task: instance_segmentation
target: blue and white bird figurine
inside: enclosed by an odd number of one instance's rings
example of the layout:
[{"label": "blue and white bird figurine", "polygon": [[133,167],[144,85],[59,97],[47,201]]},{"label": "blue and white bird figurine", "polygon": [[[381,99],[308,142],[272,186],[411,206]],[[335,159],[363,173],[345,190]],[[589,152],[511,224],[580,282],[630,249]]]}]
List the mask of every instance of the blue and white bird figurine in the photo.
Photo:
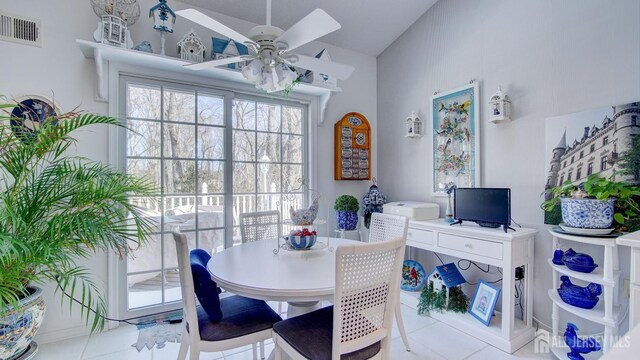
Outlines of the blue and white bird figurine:
[{"label": "blue and white bird figurine", "polygon": [[142,41],[141,43],[134,47],[134,50],[151,53],[153,53],[153,50],[151,45],[149,41]]},{"label": "blue and white bird figurine", "polygon": [[310,207],[305,209],[299,209],[295,210],[292,205],[290,208],[290,214],[293,224],[298,225],[312,225],[316,218],[318,212],[319,206],[318,198],[314,198],[314,199]]}]

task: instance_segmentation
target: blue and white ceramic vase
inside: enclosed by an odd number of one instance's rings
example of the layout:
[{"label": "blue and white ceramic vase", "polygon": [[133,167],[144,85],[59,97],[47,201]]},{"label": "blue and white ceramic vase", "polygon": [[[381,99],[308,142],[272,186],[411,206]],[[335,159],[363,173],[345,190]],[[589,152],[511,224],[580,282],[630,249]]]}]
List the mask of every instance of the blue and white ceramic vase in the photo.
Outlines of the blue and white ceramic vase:
[{"label": "blue and white ceramic vase", "polygon": [[591,199],[577,199],[564,197],[560,199],[561,201],[561,209],[563,222],[568,226],[578,228],[601,229],[608,228],[612,225],[613,219],[615,198],[610,198],[605,200]]},{"label": "blue and white ceramic vase", "polygon": [[31,295],[20,300],[18,308],[7,308],[3,309],[3,315],[0,319],[0,359],[10,360],[19,358],[25,351],[27,351],[43,320],[45,312],[45,304],[41,288],[31,287]]},{"label": "blue and white ceramic vase", "polygon": [[339,229],[348,230],[355,230],[357,226],[358,218],[357,212],[343,211],[336,211],[336,218],[337,224]]}]

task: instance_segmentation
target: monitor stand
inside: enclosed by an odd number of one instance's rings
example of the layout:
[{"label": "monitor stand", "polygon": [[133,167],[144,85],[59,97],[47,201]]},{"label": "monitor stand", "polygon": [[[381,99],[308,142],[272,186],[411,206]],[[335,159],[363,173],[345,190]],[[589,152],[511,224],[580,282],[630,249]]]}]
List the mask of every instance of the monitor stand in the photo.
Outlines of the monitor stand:
[{"label": "monitor stand", "polygon": [[[494,228],[498,228],[502,226],[503,229],[505,233],[507,233],[509,229],[513,231],[517,231],[515,229],[507,225],[501,225],[497,223],[488,222],[476,221],[477,224],[482,227]],[[456,221],[450,224],[450,226],[458,224],[462,224],[464,222],[461,220],[456,220]]]}]

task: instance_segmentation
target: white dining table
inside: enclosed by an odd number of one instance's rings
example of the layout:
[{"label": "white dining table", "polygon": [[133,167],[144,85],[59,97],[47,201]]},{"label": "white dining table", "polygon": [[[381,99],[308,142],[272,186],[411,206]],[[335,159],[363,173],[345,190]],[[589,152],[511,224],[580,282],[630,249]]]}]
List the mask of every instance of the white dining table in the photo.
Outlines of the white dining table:
[{"label": "white dining table", "polygon": [[277,239],[264,240],[242,244],[226,249],[213,255],[207,266],[213,280],[222,288],[229,292],[247,297],[269,301],[286,301],[288,305],[287,316],[292,317],[321,308],[321,301],[332,301],[335,288],[335,248],[340,245],[351,244],[362,244],[361,242],[347,239],[319,237],[317,241],[329,246],[317,244],[311,250],[288,250],[281,248],[276,255],[273,250],[279,248]]}]

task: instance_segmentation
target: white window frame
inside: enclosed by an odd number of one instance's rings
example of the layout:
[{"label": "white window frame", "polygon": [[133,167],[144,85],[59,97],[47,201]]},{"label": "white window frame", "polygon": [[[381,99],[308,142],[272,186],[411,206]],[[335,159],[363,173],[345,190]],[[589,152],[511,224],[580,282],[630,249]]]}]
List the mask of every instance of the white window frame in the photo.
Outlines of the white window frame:
[{"label": "white window frame", "polygon": [[[307,140],[304,151],[305,161],[307,165],[304,172],[311,188],[317,188],[317,141],[317,132],[315,124],[321,124],[320,114],[321,100],[319,96],[291,93],[286,97],[259,92],[252,85],[206,79],[206,82],[195,74],[191,76],[153,69],[148,69],[133,65],[110,62],[108,68],[108,86],[109,98],[108,107],[109,115],[123,120],[126,114],[121,114],[124,87],[120,78],[127,77],[146,79],[151,82],[155,81],[165,85],[190,86],[205,89],[210,93],[224,95],[225,103],[225,118],[231,116],[231,110],[234,94],[242,94],[241,98],[274,99],[281,103],[288,102],[294,105],[306,105],[306,134]],[[108,277],[107,282],[108,306],[110,317],[126,318],[149,315],[155,313],[177,309],[181,307],[181,302],[176,302],[169,305],[148,307],[132,310],[127,309],[127,292],[122,290],[126,285],[126,267],[125,260],[120,259],[116,254],[109,253],[107,264]],[[109,164],[121,170],[126,170],[126,138],[123,130],[112,126],[109,130]],[[231,154],[232,141],[225,141],[225,194],[231,182],[226,179],[233,174],[227,169],[232,162]],[[225,200],[225,224],[229,224],[226,218],[233,216],[231,209],[233,202]],[[225,139],[230,139],[231,126],[226,126],[225,131]],[[118,322],[110,321],[107,328],[113,328],[118,326]],[[306,201],[311,200],[308,193]]]}]

